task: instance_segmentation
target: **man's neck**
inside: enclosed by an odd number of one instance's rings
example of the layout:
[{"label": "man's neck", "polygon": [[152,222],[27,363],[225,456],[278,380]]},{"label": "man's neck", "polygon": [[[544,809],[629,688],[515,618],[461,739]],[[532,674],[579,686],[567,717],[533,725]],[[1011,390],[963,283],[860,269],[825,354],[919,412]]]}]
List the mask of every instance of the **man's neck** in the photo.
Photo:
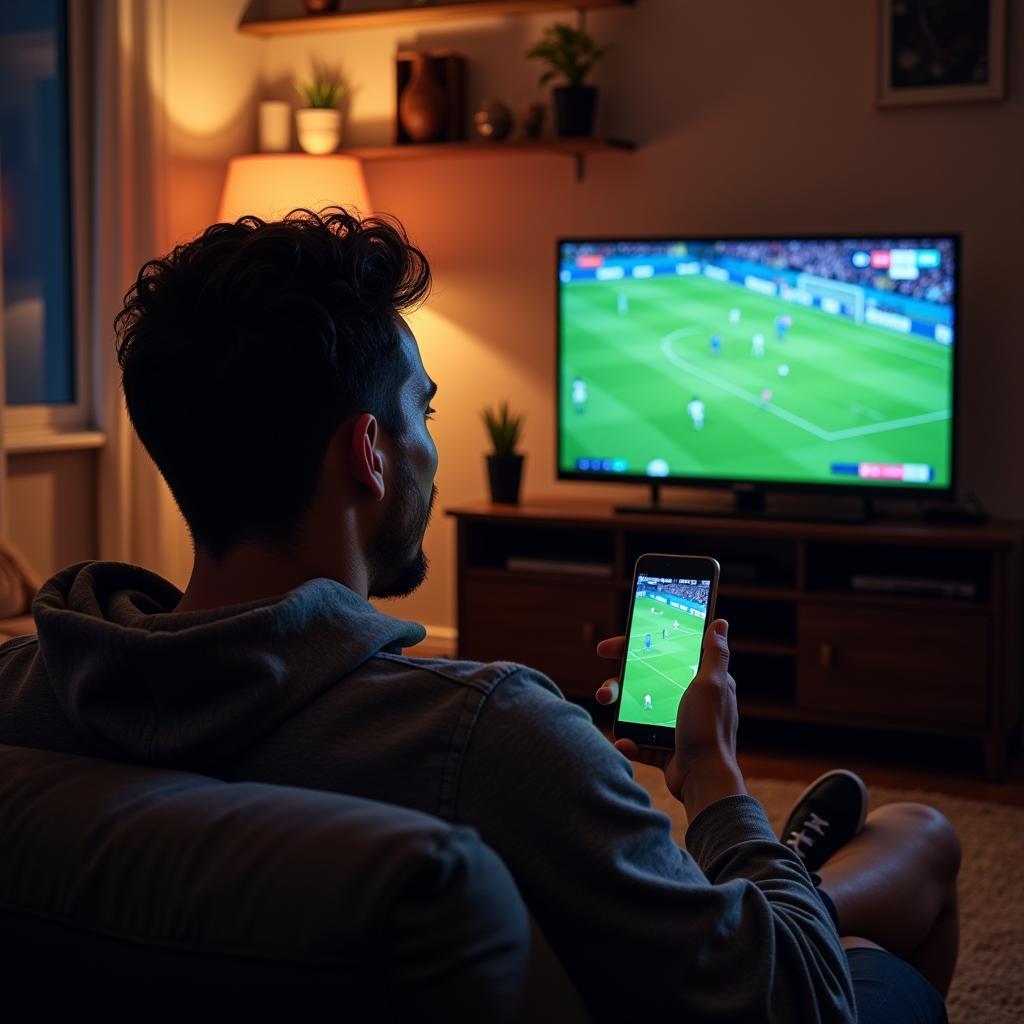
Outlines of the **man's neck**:
[{"label": "man's neck", "polygon": [[368,592],[368,581],[365,563],[360,560],[355,564],[349,559],[340,556],[334,559],[311,558],[300,552],[290,556],[253,544],[243,544],[235,547],[219,562],[203,551],[197,551],[191,577],[182,599],[173,611],[180,612],[202,611],[282,596],[311,579],[320,578],[334,579],[365,598]]}]

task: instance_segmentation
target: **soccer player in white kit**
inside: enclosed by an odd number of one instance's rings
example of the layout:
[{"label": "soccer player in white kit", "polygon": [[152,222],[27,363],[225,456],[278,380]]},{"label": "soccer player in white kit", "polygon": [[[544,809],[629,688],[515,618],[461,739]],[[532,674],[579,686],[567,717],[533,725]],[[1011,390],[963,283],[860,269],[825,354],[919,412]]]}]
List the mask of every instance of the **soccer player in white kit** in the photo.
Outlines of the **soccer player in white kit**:
[{"label": "soccer player in white kit", "polygon": [[576,377],[572,383],[572,400],[577,413],[582,413],[585,409],[588,395],[587,390],[587,386],[582,378]]},{"label": "soccer player in white kit", "polygon": [[694,429],[699,430],[703,429],[705,414],[705,407],[703,402],[696,396],[687,404],[687,410],[690,416]]},{"label": "soccer player in white kit", "polygon": [[741,310],[738,308],[732,308],[729,313],[729,324],[734,325],[739,324],[741,319]]},{"label": "soccer player in white kit", "polygon": [[627,315],[629,311],[629,304],[628,295],[623,292],[619,292],[617,298],[617,307],[619,315]]},{"label": "soccer player in white kit", "polygon": [[764,355],[765,347],[765,338],[763,333],[758,333],[753,335],[752,342],[752,355],[756,357],[761,357]]},{"label": "soccer player in white kit", "polygon": [[644,706],[645,710],[653,710],[652,696],[649,694],[645,694],[644,699]]}]

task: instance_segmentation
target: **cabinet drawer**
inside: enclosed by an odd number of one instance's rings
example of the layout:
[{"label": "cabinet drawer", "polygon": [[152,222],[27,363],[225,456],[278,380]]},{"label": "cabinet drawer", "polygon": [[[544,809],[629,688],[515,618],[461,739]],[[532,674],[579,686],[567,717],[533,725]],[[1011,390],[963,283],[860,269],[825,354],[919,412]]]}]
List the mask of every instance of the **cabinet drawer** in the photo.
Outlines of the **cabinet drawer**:
[{"label": "cabinet drawer", "polygon": [[459,657],[475,660],[507,660],[519,662],[544,672],[568,695],[591,697],[601,681],[617,672],[616,664],[597,657],[593,650],[598,640],[623,632],[624,625],[623,594],[611,586],[581,585],[578,579],[566,584],[464,579],[459,631]]},{"label": "cabinet drawer", "polygon": [[990,664],[988,619],[981,614],[941,611],[884,611],[824,603],[801,608],[799,627],[799,666],[797,696],[800,707],[906,723],[982,725],[986,719]]}]

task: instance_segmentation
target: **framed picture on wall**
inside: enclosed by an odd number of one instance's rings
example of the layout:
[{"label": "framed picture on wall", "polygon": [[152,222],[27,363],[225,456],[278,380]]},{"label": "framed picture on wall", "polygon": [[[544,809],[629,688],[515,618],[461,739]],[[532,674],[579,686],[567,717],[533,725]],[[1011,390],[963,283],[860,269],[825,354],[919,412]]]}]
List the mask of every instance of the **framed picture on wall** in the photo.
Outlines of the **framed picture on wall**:
[{"label": "framed picture on wall", "polygon": [[1005,95],[1006,12],[1007,0],[877,0],[877,50],[876,103],[880,107],[1000,100]]}]

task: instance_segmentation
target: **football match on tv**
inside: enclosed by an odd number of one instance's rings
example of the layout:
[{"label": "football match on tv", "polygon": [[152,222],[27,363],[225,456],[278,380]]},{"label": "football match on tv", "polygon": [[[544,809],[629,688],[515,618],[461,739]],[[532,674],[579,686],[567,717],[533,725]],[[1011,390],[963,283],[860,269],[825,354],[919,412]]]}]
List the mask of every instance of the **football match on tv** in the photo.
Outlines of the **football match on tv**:
[{"label": "football match on tv", "polygon": [[636,597],[628,638],[627,655],[620,698],[619,721],[674,728],[679,702],[698,669],[711,580],[677,580],[638,575]]},{"label": "football match on tv", "polygon": [[571,474],[940,489],[951,485],[955,310],[955,244],[950,238],[842,239],[561,242],[559,257],[560,405],[559,470]]}]

